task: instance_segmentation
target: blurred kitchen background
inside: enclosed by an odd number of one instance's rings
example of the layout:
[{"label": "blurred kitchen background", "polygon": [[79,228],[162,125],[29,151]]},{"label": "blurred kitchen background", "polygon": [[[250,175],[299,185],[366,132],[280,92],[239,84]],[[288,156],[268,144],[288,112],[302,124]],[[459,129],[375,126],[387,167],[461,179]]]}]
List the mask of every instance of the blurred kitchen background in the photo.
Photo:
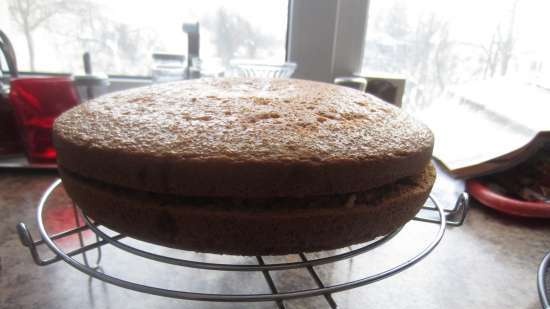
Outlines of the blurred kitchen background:
[{"label": "blurred kitchen background", "polygon": [[[256,59],[264,62],[283,63],[287,56],[286,42],[289,25],[289,3],[285,0],[257,1],[238,0],[230,1],[179,1],[35,0],[1,0],[0,5],[0,28],[9,35],[15,47],[21,72],[72,73],[82,71],[82,53],[91,52],[94,72],[103,72],[115,77],[150,77],[154,65],[152,53],[184,54],[187,58],[188,40],[182,29],[182,23],[200,23],[200,57],[203,68],[213,74],[224,71],[233,59]],[[546,15],[550,7],[550,2],[521,0],[455,1],[422,0],[418,1],[388,0],[368,2],[368,24],[364,33],[365,44],[359,74],[407,80],[404,101],[405,108],[421,107],[432,102],[451,86],[469,81],[507,76],[544,84],[549,80],[550,41],[544,39],[544,30],[549,28],[550,22]],[[325,79],[322,77],[306,76],[311,79]]]}]

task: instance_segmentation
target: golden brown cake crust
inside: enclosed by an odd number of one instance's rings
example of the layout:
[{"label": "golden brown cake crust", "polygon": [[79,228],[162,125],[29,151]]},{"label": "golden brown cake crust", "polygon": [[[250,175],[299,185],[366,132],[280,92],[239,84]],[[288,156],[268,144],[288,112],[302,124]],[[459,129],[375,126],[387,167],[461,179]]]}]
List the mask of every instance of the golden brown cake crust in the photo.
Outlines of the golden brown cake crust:
[{"label": "golden brown cake crust", "polygon": [[94,180],[89,180],[60,169],[66,191],[85,213],[98,222],[119,232],[135,238],[176,248],[204,252],[245,255],[265,255],[297,253],[333,249],[367,241],[390,232],[403,225],[413,217],[427,198],[435,179],[435,171],[430,164],[422,173],[369,191],[343,195],[289,199],[235,201],[230,198],[190,198],[142,192],[104,184]]},{"label": "golden brown cake crust", "polygon": [[433,145],[433,136],[427,128],[397,108],[359,91],[323,83],[291,79],[272,80],[252,79],[212,79],[170,83],[111,94],[81,105],[65,113],[56,120],[54,128],[54,142],[58,152],[58,162],[63,168],[86,177],[129,188],[153,192],[196,196],[245,197],[278,197],[322,195],[363,191],[406,177],[421,173],[430,159]]}]

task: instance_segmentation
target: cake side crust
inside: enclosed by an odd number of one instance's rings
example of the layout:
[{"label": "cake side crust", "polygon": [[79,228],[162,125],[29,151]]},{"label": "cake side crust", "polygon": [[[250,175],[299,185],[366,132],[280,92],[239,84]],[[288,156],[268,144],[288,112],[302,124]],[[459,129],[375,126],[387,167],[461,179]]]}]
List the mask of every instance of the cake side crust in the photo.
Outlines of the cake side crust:
[{"label": "cake side crust", "polygon": [[358,192],[339,199],[327,198],[337,204],[331,204],[322,199],[308,198],[306,204],[283,207],[263,206],[230,207],[224,206],[223,199],[214,199],[212,203],[193,203],[175,196],[166,196],[115,187],[84,179],[60,169],[66,191],[84,212],[99,223],[131,237],[175,248],[203,252],[243,255],[273,255],[334,249],[367,241],[390,232],[403,225],[415,215],[428,197],[435,178],[435,172],[431,164],[419,175],[379,188],[374,192]]}]

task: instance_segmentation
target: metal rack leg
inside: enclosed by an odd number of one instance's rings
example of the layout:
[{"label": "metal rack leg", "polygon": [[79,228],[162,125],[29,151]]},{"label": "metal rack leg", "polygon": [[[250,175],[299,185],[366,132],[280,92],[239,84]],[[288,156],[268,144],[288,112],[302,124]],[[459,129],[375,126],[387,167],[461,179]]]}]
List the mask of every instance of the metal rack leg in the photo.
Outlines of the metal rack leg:
[{"label": "metal rack leg", "polygon": [[[72,201],[72,205],[75,221],[75,225],[77,228],[81,226],[81,222],[79,216],[79,212],[75,203],[73,202]],[[97,247],[97,252],[96,265],[91,268],[99,268],[99,264],[101,260],[102,256],[102,251],[101,246]],[[80,247],[84,247],[85,246],[82,231],[78,231],[78,236]],[[91,267],[89,263],[86,251],[85,250],[82,254],[83,260],[85,265],[89,267]],[[100,240],[97,234],[95,234],[96,242],[99,242]]]},{"label": "metal rack leg", "polygon": [[[44,240],[42,239],[34,241],[28,229],[24,223],[19,223],[16,227],[21,243],[26,247],[28,247],[34,262],[40,266],[45,266],[62,260],[60,256],[56,254],[52,257],[48,259],[42,259],[39,255],[37,246],[44,244]],[[102,240],[95,243],[86,245],[65,254],[70,257],[81,254],[84,252],[95,249],[109,243],[105,240]],[[59,239],[65,237],[72,235],[88,228],[86,225],[80,228],[77,228],[54,235],[50,237],[53,240]],[[113,239],[118,240],[126,237],[122,235],[113,236]]]},{"label": "metal rack leg", "polygon": [[[469,198],[468,194],[464,192],[458,198],[453,208],[454,209],[444,209],[445,215],[446,224],[450,226],[460,226],[464,223],[467,213],[469,209]],[[425,204],[419,212],[413,219],[414,220],[431,223],[440,223],[439,213],[436,207]],[[438,204],[432,196],[430,196],[429,199],[433,204]]]},{"label": "metal rack leg", "polygon": [[[268,270],[263,270],[262,272],[267,283],[270,289],[273,294],[278,294],[278,291]],[[286,307],[283,302],[282,300],[277,300],[276,302],[279,309],[286,309]],[[259,265],[265,265],[265,263],[262,257],[260,256],[256,256],[257,262],[258,260]]]},{"label": "metal rack leg", "polygon": [[[312,266],[307,266],[307,269],[310,275],[314,280],[319,288],[324,288],[325,286],[321,280],[319,276]],[[326,300],[332,309],[336,309],[338,306],[330,293],[326,293],[328,294],[323,294]],[[308,260],[304,253],[299,253],[300,258],[303,262],[307,262]]]}]

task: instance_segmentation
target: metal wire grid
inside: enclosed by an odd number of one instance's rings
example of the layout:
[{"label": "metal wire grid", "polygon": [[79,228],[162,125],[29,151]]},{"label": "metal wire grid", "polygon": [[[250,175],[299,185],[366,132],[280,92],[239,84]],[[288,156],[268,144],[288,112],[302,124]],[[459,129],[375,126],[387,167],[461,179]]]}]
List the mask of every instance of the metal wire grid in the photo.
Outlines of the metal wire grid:
[{"label": "metal wire grid", "polygon": [[550,309],[550,251],[543,259],[540,265],[538,272],[537,280],[538,290],[539,295],[542,306],[543,309]]},{"label": "metal wire grid", "polygon": [[[87,217],[83,215],[85,225],[80,226],[77,206],[73,204],[76,227],[57,234],[51,235],[46,231],[43,219],[44,209],[51,195],[61,184],[61,180],[57,180],[44,192],[37,209],[37,222],[41,239],[34,241],[28,229],[24,223],[18,223],[17,230],[22,244],[29,248],[32,258],[36,264],[42,266],[51,264],[62,260],[78,270],[92,277],[124,288],[155,295],[180,299],[221,302],[248,302],[275,301],[279,308],[285,308],[284,300],[315,296],[323,296],[331,308],[337,308],[337,304],[332,297],[332,293],[340,292],[369,284],[386,278],[396,274],[408,268],[417,263],[425,257],[438,245],[442,238],[447,225],[458,226],[463,224],[468,208],[468,197],[466,193],[462,194],[457,201],[454,208],[450,210],[443,210],[432,196],[413,220],[438,224],[439,228],[430,243],[414,256],[396,266],[382,270],[375,274],[356,280],[328,286],[324,284],[313,267],[352,258],[369,251],[387,242],[399,233],[400,229],[381,237],[358,248],[340,254],[309,260],[304,253],[297,254],[301,261],[286,263],[266,264],[263,257],[256,256],[257,264],[233,264],[211,263],[181,259],[160,255],[134,247],[119,241],[127,236],[121,234],[109,236]],[[200,293],[159,288],[128,281],[103,273],[98,266],[91,266],[85,253],[94,249],[98,250],[96,265],[99,265],[101,258],[101,247],[108,244],[135,255],[159,262],[179,266],[197,269],[205,269],[215,271],[258,271],[262,273],[271,292],[262,294],[238,294]],[[279,292],[271,276],[269,271],[292,269],[305,268],[318,288]],[[67,252],[58,247],[55,241],[78,233],[80,244],[80,248]],[[54,256],[48,259],[42,259],[36,248],[41,245],[45,245],[53,252]],[[85,245],[81,233],[89,229],[95,233],[96,239],[94,243]],[[82,254],[83,264],[72,257]]]}]

